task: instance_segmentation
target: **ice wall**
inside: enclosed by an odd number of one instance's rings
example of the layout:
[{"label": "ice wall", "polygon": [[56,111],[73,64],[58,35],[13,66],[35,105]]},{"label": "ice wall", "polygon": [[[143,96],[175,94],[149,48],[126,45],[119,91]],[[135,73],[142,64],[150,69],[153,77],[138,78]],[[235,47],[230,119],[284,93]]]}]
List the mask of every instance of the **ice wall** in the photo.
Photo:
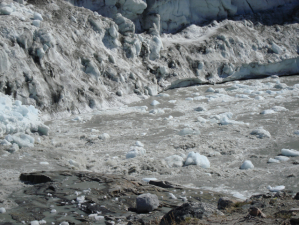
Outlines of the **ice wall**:
[{"label": "ice wall", "polygon": [[[234,16],[248,14],[265,12],[270,10],[276,12],[281,17],[282,14],[293,10],[294,6],[299,5],[298,1],[294,0],[279,0],[275,1],[261,0],[145,0],[97,0],[93,1],[87,0],[66,0],[75,5],[85,7],[97,12],[102,15],[107,17],[114,18],[117,13],[121,13],[125,17],[134,21],[138,32],[142,32],[149,29],[148,23],[155,23],[160,25],[161,32],[174,33],[182,29],[191,24],[201,24],[215,20],[222,20]],[[153,16],[159,15],[159,22],[153,20]]]}]

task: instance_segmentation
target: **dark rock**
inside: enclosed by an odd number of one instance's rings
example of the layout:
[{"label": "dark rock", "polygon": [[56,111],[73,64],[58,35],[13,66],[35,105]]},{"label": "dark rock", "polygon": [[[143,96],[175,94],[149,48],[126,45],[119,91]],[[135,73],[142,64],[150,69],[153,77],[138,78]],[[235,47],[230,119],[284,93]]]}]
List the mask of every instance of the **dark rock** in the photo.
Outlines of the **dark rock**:
[{"label": "dark rock", "polygon": [[157,195],[152,194],[148,193],[140,195],[136,199],[136,204],[137,212],[140,213],[145,213],[150,212],[158,208],[159,204],[159,201]]},{"label": "dark rock", "polygon": [[253,208],[250,208],[249,214],[252,216],[258,216],[264,218],[266,218],[266,216],[260,209],[256,207],[251,207]]},{"label": "dark rock", "polygon": [[233,200],[227,197],[223,197],[219,199],[218,204],[218,209],[220,210],[224,210],[224,209],[232,207],[236,202],[237,204],[237,201],[235,200]]},{"label": "dark rock", "polygon": [[166,181],[160,181],[153,180],[149,181],[149,184],[163,188],[172,188],[179,189],[183,189],[180,185],[174,184],[170,182]]},{"label": "dark rock", "polygon": [[299,216],[294,216],[296,217],[292,217],[290,220],[291,225],[299,225]]},{"label": "dark rock", "polygon": [[299,200],[299,192],[297,193],[296,194],[294,198],[295,200]]},{"label": "dark rock", "polygon": [[161,220],[160,225],[169,225],[178,223],[182,222],[186,220],[186,218],[195,218],[200,219],[209,217],[213,215],[223,215],[222,211],[217,210],[217,207],[213,205],[208,203],[198,202],[193,202],[189,203],[185,203],[182,205],[172,210],[165,215],[163,217]]}]

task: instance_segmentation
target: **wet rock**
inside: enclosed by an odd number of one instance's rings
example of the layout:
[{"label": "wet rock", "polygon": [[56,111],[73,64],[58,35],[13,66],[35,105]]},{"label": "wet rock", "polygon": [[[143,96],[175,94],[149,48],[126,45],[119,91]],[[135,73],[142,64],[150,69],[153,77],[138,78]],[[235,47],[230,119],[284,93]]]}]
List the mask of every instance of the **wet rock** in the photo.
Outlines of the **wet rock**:
[{"label": "wet rock", "polygon": [[159,201],[157,195],[152,194],[148,193],[140,195],[136,199],[136,204],[137,212],[142,213],[147,213],[152,211],[158,208],[159,204]]},{"label": "wet rock", "polygon": [[222,211],[217,210],[217,207],[213,205],[208,203],[198,202],[192,202],[190,203],[185,203],[182,205],[172,210],[165,215],[163,217],[161,220],[160,225],[169,225],[182,222],[186,220],[186,218],[196,218],[201,219],[209,217],[213,215],[223,215]]},{"label": "wet rock", "polygon": [[227,197],[223,197],[219,199],[218,204],[218,209],[220,210],[224,210],[224,209],[232,207],[236,202],[237,204],[237,201],[235,200],[233,200]]},{"label": "wet rock", "polygon": [[179,189],[183,189],[180,185],[174,184],[170,182],[166,181],[159,181],[155,180],[151,180],[150,179],[149,184],[157,186],[163,188],[172,188]]},{"label": "wet rock", "polygon": [[299,216],[295,216],[291,218],[290,221],[291,225],[299,225]]},{"label": "wet rock", "polygon": [[297,193],[296,194],[294,198],[295,200],[299,200],[299,192]]},{"label": "wet rock", "polygon": [[264,218],[266,218],[266,216],[260,209],[256,207],[251,207],[253,208],[250,208],[249,214],[252,216],[258,216]]}]

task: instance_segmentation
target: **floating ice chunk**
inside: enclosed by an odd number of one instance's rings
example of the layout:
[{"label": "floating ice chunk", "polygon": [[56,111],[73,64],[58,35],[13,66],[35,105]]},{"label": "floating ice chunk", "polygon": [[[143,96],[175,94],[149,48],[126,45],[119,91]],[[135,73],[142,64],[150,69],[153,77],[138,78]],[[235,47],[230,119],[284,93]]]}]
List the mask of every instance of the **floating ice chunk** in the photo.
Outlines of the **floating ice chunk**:
[{"label": "floating ice chunk", "polygon": [[177,100],[172,100],[168,101],[169,103],[174,104],[175,104]]},{"label": "floating ice chunk", "polygon": [[32,137],[23,133],[19,133],[12,135],[8,135],[4,138],[8,141],[12,143],[16,143],[20,148],[25,147],[34,147],[34,145],[35,139]]},{"label": "floating ice chunk", "polygon": [[45,224],[48,223],[44,220],[41,220],[40,219],[39,224]]},{"label": "floating ice chunk", "polygon": [[211,87],[210,87],[205,91],[207,92],[214,93],[215,91],[215,89]]},{"label": "floating ice chunk", "polygon": [[185,162],[185,166],[194,165],[200,166],[202,168],[210,168],[210,163],[207,157],[199,154],[200,153],[190,152],[187,156],[187,158]]},{"label": "floating ice chunk", "polygon": [[254,167],[254,166],[250,160],[245,160],[241,166],[240,169],[245,170],[249,169],[253,169]]},{"label": "floating ice chunk", "polygon": [[104,133],[98,136],[98,138],[102,140],[106,140],[110,138],[110,135],[106,133]]},{"label": "floating ice chunk", "polygon": [[36,27],[40,27],[41,23],[41,21],[39,20],[33,20],[32,23],[32,25]]},{"label": "floating ice chunk", "polygon": [[295,135],[299,135],[299,130],[297,130],[295,131],[294,132]]},{"label": "floating ice chunk", "polygon": [[256,96],[255,99],[258,100],[264,100],[265,98],[261,96]]},{"label": "floating ice chunk", "polygon": [[282,149],[281,151],[282,155],[286,156],[293,157],[299,156],[299,151],[291,149]]},{"label": "floating ice chunk", "polygon": [[138,141],[136,141],[135,144],[135,146],[140,147],[144,147],[144,144],[142,142]]},{"label": "floating ice chunk", "polygon": [[284,156],[276,156],[275,159],[283,162],[287,161],[291,158]]},{"label": "floating ice chunk", "polygon": [[76,201],[80,204],[81,204],[85,202],[85,196],[83,195],[78,197],[77,196]]},{"label": "floating ice chunk", "polygon": [[83,121],[83,119],[79,116],[78,116],[73,119],[71,120],[74,121]]},{"label": "floating ice chunk", "polygon": [[249,99],[251,98],[247,95],[243,94],[238,94],[234,96],[237,98]]},{"label": "floating ice chunk", "polygon": [[177,199],[177,198],[173,193],[169,193],[170,200],[171,199]]},{"label": "floating ice chunk", "polygon": [[126,154],[126,159],[134,158],[138,156],[144,155],[146,154],[146,150],[142,147],[132,146],[130,151]]},{"label": "floating ice chunk", "polygon": [[278,112],[288,111],[289,110],[284,107],[280,106],[274,106],[272,109],[273,111]]},{"label": "floating ice chunk", "polygon": [[100,131],[96,129],[91,129],[91,132],[96,133]]},{"label": "floating ice chunk", "polygon": [[164,110],[159,108],[160,109],[153,109],[148,112],[151,114],[163,114],[166,112]]},{"label": "floating ice chunk", "polygon": [[153,100],[151,103],[152,106],[155,106],[160,104],[161,103],[156,100]]},{"label": "floating ice chunk", "polygon": [[146,106],[135,106],[135,108],[134,106],[135,110],[142,112],[146,112],[148,109],[148,107]]},{"label": "floating ice chunk", "polygon": [[171,155],[173,156],[166,157],[165,160],[168,166],[171,167],[182,167],[183,165],[184,160],[181,156],[175,155]]},{"label": "floating ice chunk", "polygon": [[285,189],[285,186],[282,185],[282,186],[271,187],[270,185],[266,188],[271,192],[277,192],[281,191]]},{"label": "floating ice chunk", "polygon": [[2,207],[0,209],[0,213],[2,214],[6,213],[6,209]]},{"label": "floating ice chunk", "polygon": [[52,209],[51,212],[53,214],[57,212],[57,210],[56,209]]},{"label": "floating ice chunk", "polygon": [[170,97],[170,95],[165,93],[161,93],[156,96],[160,97]]},{"label": "floating ice chunk", "polygon": [[44,135],[48,136],[49,134],[49,130],[51,129],[47,126],[43,124],[39,124],[38,127],[38,132],[40,135]]},{"label": "floating ice chunk", "polygon": [[268,161],[268,163],[280,163],[280,161],[276,159],[270,158]]},{"label": "floating ice chunk", "polygon": [[43,165],[49,165],[49,162],[41,162],[38,164]]},{"label": "floating ice chunk", "polygon": [[59,224],[60,225],[69,225],[69,223],[65,221],[64,221]]},{"label": "floating ice chunk", "polygon": [[195,111],[199,111],[199,112],[208,110],[204,107],[202,106],[198,106],[200,107],[195,108]]},{"label": "floating ice chunk", "polygon": [[30,224],[33,225],[39,225],[39,221],[35,220],[36,221],[31,221]]},{"label": "floating ice chunk", "polygon": [[199,101],[207,98],[204,96],[196,96],[198,97],[194,97],[195,102],[196,101]]},{"label": "floating ice chunk", "polygon": [[79,169],[80,165],[80,164],[74,160],[72,160],[72,159],[68,161],[70,165],[75,166],[73,167],[78,167]]},{"label": "floating ice chunk", "polygon": [[208,121],[202,117],[197,117],[197,121],[201,123],[206,123]]},{"label": "floating ice chunk", "polygon": [[260,114],[264,115],[277,113],[273,110],[271,109],[270,109],[266,110],[265,110],[260,113]]},{"label": "floating ice chunk", "polygon": [[0,15],[10,15],[13,11],[13,9],[11,7],[7,6],[4,6],[0,7]]},{"label": "floating ice chunk", "polygon": [[179,131],[178,135],[182,136],[189,135],[193,135],[200,134],[200,131],[192,129],[193,128],[186,128],[182,129],[181,131]]},{"label": "floating ice chunk", "polygon": [[173,118],[174,117],[170,115],[169,117],[164,118],[164,120],[172,120]]},{"label": "floating ice chunk", "polygon": [[266,138],[271,138],[271,134],[267,131],[262,128],[259,128],[254,130],[249,134],[254,135],[258,136],[257,137],[261,139]]},{"label": "floating ice chunk", "polygon": [[34,14],[34,18],[32,19],[37,20],[43,21],[43,18],[41,14],[36,12]]},{"label": "floating ice chunk", "polygon": [[188,97],[184,99],[187,101],[193,101],[195,99],[191,97]]},{"label": "floating ice chunk", "polygon": [[145,182],[149,183],[151,180],[156,181],[158,179],[156,178],[143,178],[142,180]]},{"label": "floating ice chunk", "polygon": [[232,124],[239,125],[245,125],[249,126],[249,123],[245,123],[241,121],[230,120],[228,117],[222,117],[219,121],[220,124],[223,125],[234,125]]}]

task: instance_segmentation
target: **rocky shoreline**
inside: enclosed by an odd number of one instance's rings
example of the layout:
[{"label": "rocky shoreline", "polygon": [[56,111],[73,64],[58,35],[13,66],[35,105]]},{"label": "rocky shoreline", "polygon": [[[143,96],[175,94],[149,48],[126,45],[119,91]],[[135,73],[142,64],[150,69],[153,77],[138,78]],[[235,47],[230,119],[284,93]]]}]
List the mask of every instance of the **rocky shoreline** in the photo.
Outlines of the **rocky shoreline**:
[{"label": "rocky shoreline", "polygon": [[[299,218],[297,214],[299,210],[299,193],[295,194],[290,191],[275,192],[262,194],[253,196],[245,201],[230,197],[226,197],[219,193],[197,189],[188,188],[165,181],[151,181],[147,183],[128,176],[117,175],[78,171],[41,171],[43,172],[26,173],[20,174],[20,181],[24,182],[25,187],[11,194],[10,199],[16,202],[18,207],[6,210],[1,207],[0,225],[17,224],[59,224],[63,225],[72,224],[156,224],[164,225],[171,224],[289,224],[299,224]],[[136,199],[148,192],[157,199],[158,208],[139,213],[140,202],[136,204]],[[152,204],[146,201],[141,204]]]}]

